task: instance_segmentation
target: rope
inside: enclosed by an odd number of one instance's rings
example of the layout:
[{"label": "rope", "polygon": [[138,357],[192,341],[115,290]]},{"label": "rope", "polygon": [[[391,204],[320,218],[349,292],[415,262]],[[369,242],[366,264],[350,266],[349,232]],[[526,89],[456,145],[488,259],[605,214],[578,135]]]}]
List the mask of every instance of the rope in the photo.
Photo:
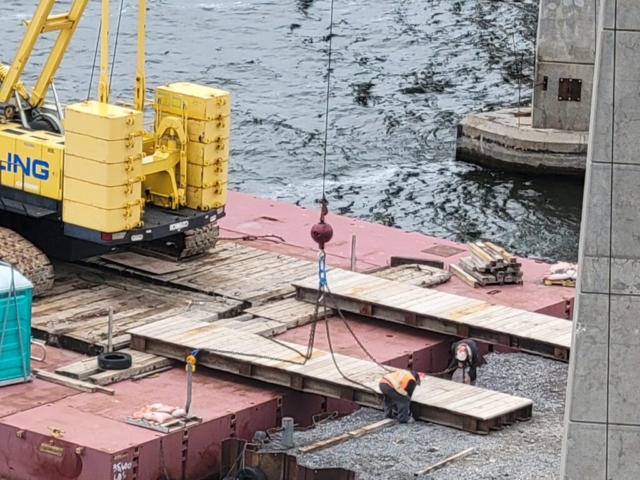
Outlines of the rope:
[{"label": "rope", "polygon": [[115,40],[113,57],[112,58],[112,62],[110,75],[109,84],[112,85],[113,72],[114,72],[116,56],[117,52],[118,41],[120,32],[121,19],[122,17],[124,0],[121,0],[119,12],[118,24],[117,25]]},{"label": "rope", "polygon": [[86,100],[89,101],[94,74],[96,66],[98,52],[100,40],[100,35],[102,20],[101,20],[99,25],[96,43],[93,62],[92,67],[91,74],[88,87],[87,96]]},{"label": "rope", "polygon": [[333,33],[332,35],[334,12],[334,0],[331,0],[329,34],[328,38],[329,42],[328,55],[327,78],[326,98],[325,117],[325,130],[323,152],[323,163],[322,186],[322,200],[326,202],[325,188],[326,182],[327,151],[328,138],[329,120],[330,92],[331,65],[332,55],[332,43]]}]

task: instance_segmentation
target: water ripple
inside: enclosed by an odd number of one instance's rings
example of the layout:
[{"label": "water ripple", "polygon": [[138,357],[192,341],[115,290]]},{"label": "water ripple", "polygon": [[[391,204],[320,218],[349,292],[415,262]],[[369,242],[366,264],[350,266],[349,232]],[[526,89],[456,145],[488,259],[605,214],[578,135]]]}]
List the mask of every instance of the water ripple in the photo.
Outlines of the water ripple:
[{"label": "water ripple", "polygon": [[[535,0],[377,0],[336,1],[327,182],[331,210],[359,218],[461,241],[488,238],[518,253],[546,259],[576,259],[583,187],[580,182],[506,174],[461,163],[454,160],[456,125],[466,114],[517,104],[520,79],[522,105],[530,103],[537,4]],[[147,86],[175,81],[193,81],[232,90],[233,106],[230,186],[241,191],[311,207],[321,195],[329,0],[232,1],[148,0]],[[91,1],[56,78],[62,100],[68,103],[85,98],[99,23],[100,2]],[[116,67],[113,74],[112,97],[131,101],[135,63],[137,1],[125,0]],[[4,6],[4,23],[0,35],[4,62],[9,63],[25,29],[20,23],[34,2],[13,1]],[[53,40],[41,41],[25,73],[25,83],[33,85]],[[116,32],[118,2],[112,2],[111,37]],[[514,41],[522,62],[514,54]]]}]

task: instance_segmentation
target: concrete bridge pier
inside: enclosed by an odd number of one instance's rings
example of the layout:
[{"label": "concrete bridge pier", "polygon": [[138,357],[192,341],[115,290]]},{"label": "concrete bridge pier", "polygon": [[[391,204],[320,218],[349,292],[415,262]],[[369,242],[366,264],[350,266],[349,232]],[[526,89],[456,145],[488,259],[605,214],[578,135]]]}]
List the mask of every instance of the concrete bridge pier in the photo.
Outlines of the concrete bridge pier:
[{"label": "concrete bridge pier", "polygon": [[484,165],[527,172],[584,175],[585,169],[593,83],[599,0],[540,0],[532,106],[471,115],[458,124],[457,159]]},{"label": "concrete bridge pier", "polygon": [[561,472],[561,480],[623,480],[640,478],[640,361],[640,2],[636,0],[600,0],[600,20],[594,80],[595,99],[593,103],[579,255],[580,277],[578,281],[566,407]]}]

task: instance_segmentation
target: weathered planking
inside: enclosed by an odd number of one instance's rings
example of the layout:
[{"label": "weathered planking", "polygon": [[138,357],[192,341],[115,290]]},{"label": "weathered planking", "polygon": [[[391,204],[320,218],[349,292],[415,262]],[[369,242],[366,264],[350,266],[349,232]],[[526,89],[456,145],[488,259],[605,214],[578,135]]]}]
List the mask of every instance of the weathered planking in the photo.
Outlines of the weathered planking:
[{"label": "weathered planking", "polygon": [[[328,296],[327,303],[330,307],[375,318],[408,325],[417,328],[465,338],[475,338],[483,341],[565,361],[569,360],[572,332],[572,322],[549,316],[497,305],[456,295],[421,288],[354,272],[335,270],[328,273],[328,282],[332,295]],[[317,280],[311,278],[294,284],[299,300],[314,303],[317,295]]]},{"label": "weathered planking", "polygon": [[429,265],[409,264],[403,264],[370,273],[371,276],[383,278],[421,287],[428,288],[444,283],[450,280],[452,274],[447,271]]},{"label": "weathered planking", "polygon": [[115,348],[125,348],[131,339],[126,333],[127,329],[179,315],[189,316],[193,319],[210,321],[233,316],[241,312],[242,302],[222,297],[217,297],[145,283],[144,281],[121,277],[112,273],[66,263],[56,264],[56,277],[52,294],[34,300],[32,311],[32,332],[35,337],[45,340],[49,344],[91,355],[104,351],[107,341],[109,307],[113,307],[113,335]]},{"label": "weathered planking", "polygon": [[130,354],[132,358],[132,365],[130,368],[121,370],[101,370],[98,365],[97,357],[88,358],[59,368],[55,370],[56,374],[101,386],[132,378],[137,375],[154,371],[163,368],[171,366],[175,361],[166,358],[130,349],[125,349],[120,352]]},{"label": "weathered planking", "polygon": [[257,306],[274,299],[280,298],[296,293],[291,283],[317,273],[317,263],[298,259],[289,256],[261,250],[232,242],[220,242],[211,251],[192,259],[185,259],[180,262],[181,270],[172,272],[170,266],[159,262],[172,263],[149,257],[154,267],[144,268],[144,255],[138,253],[134,259],[128,258],[127,265],[120,259],[118,263],[111,261],[109,255],[90,258],[85,263],[157,283],[212,295],[217,295]]},{"label": "weathered planking", "polygon": [[[315,305],[300,301],[295,298],[286,298],[284,299],[275,301],[259,306],[246,309],[244,312],[260,317],[276,321],[282,323],[289,329],[305,325],[313,321],[315,312]],[[324,312],[319,310],[319,318],[323,318]],[[328,314],[333,316],[333,309]]]},{"label": "weathered planking", "polygon": [[[378,386],[379,378],[387,372],[374,363],[337,354],[334,358],[346,376],[369,387],[367,389],[342,377],[336,369],[330,353],[315,348],[309,361],[302,365],[303,357],[292,349],[305,353],[305,347],[287,342],[275,342],[263,337],[234,329],[229,329],[215,323],[194,322],[187,320],[183,322],[161,321],[154,324],[133,329],[128,332],[132,337],[132,348],[156,355],[182,360],[195,349],[200,349],[198,356],[198,365],[304,391],[352,401],[375,408],[382,408]],[[432,377],[426,377],[413,396],[413,411],[417,418],[485,435],[492,429],[499,429],[518,420],[526,420],[531,417],[533,404],[531,400]],[[468,402],[460,402],[464,398]]]}]

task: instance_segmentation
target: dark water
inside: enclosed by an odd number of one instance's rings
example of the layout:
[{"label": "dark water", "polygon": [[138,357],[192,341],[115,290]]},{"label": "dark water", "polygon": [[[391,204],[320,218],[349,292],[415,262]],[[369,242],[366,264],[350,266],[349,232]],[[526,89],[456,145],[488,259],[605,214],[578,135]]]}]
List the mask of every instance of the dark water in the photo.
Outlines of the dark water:
[{"label": "dark water", "polygon": [[[460,241],[489,239],[519,254],[548,259],[576,259],[583,184],[560,178],[536,178],[492,171],[454,161],[456,123],[468,113],[497,108],[530,103],[537,2],[531,0],[336,0],[335,6],[326,186],[332,212]],[[241,191],[310,207],[321,197],[329,16],[329,0],[254,0],[230,1],[148,0],[147,87],[184,79],[231,90],[233,95],[230,186]],[[57,77],[57,86],[64,103],[86,98],[99,23],[100,0],[91,1]],[[131,101],[135,60],[137,0],[125,0],[111,97]],[[19,21],[30,16],[38,1],[3,1],[3,27],[0,31],[0,61],[10,63],[24,30]],[[31,86],[52,40],[41,41],[24,78]],[[117,25],[120,0],[111,0],[111,55]]]}]

